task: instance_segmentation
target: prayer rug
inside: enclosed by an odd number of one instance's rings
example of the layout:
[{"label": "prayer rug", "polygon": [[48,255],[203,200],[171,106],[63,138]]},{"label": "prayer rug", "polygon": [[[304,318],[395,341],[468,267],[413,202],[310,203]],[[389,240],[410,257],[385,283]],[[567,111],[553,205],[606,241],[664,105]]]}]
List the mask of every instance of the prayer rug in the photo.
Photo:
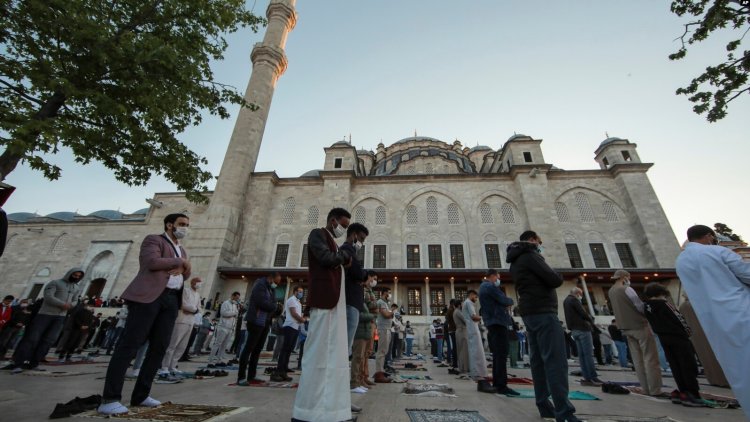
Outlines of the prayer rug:
[{"label": "prayer rug", "polygon": [[[599,398],[589,393],[578,391],[569,391],[568,398],[571,400],[600,400]],[[533,389],[514,389],[520,394],[517,396],[506,396],[513,398],[527,398],[534,399],[535,397]],[[500,394],[496,394],[496,396],[505,396]]]},{"label": "prayer rug", "polygon": [[533,380],[529,378],[515,377],[509,377],[507,381],[508,384],[514,384],[529,385],[533,385]]},{"label": "prayer rug", "polygon": [[[615,384],[623,386],[633,386],[640,387],[640,383],[637,381],[607,381],[608,383]],[[661,387],[666,388],[672,388],[672,387],[668,385],[664,385]]]},{"label": "prayer rug", "polygon": [[102,361],[86,360],[78,360],[74,361],[70,361],[62,362],[53,361],[47,362],[42,365],[46,366],[66,366],[73,365],[96,364],[100,364],[104,363]]},{"label": "prayer rug", "polygon": [[402,391],[403,394],[408,395],[414,395],[422,397],[457,397],[455,394],[455,390],[446,384],[420,383],[415,383],[407,382]]},{"label": "prayer rug", "polygon": [[680,422],[667,416],[657,417],[645,417],[613,415],[587,415],[577,413],[576,416],[589,422]]},{"label": "prayer rug", "polygon": [[410,422],[489,422],[488,420],[481,416],[480,412],[467,410],[444,410],[436,409],[432,410],[418,409],[406,409],[407,415],[409,416]]},{"label": "prayer rug", "polygon": [[421,364],[417,364],[409,362],[405,363],[394,363],[392,366],[397,369],[411,369],[418,368],[424,366]]},{"label": "prayer rug", "polygon": [[30,376],[53,377],[62,377],[77,376],[91,374],[98,374],[98,372],[87,372],[65,371],[25,371],[20,374]]},{"label": "prayer rug", "polygon": [[129,413],[121,415],[111,416],[106,416],[98,414],[96,410],[83,413],[76,415],[82,417],[109,418],[115,419],[138,420],[166,422],[215,422],[246,411],[252,409],[251,407],[238,407],[178,404],[167,402],[155,408],[139,407],[134,406],[129,408]]},{"label": "prayer rug", "polygon": [[248,384],[250,385],[244,386],[238,386],[237,383],[232,383],[226,385],[236,387],[254,387],[277,388],[298,388],[298,383],[290,382],[274,382],[268,381],[266,382],[252,382]]},{"label": "prayer rug", "polygon": [[726,403],[729,408],[739,408],[740,406],[737,400],[731,397],[704,392],[701,392],[701,395],[704,400],[717,402],[720,403]]},{"label": "prayer rug", "polygon": [[428,375],[412,374],[408,375],[400,375],[399,377],[404,380],[432,380],[432,377]]},{"label": "prayer rug", "polygon": [[229,366],[221,367],[209,368],[206,366],[202,366],[197,369],[212,370],[223,370],[228,371],[226,370],[231,370],[235,371],[240,369],[238,365],[227,365]]},{"label": "prayer rug", "polygon": [[393,368],[401,371],[424,371],[424,372],[428,371],[428,369],[423,367],[419,367],[415,368]]}]

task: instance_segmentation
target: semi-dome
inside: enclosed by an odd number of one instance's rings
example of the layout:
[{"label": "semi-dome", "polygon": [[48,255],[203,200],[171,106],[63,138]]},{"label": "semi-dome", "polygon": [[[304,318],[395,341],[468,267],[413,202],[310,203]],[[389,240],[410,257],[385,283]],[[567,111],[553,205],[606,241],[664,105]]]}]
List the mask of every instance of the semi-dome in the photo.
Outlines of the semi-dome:
[{"label": "semi-dome", "polygon": [[131,214],[135,215],[147,215],[150,208],[147,207],[136,211]]},{"label": "semi-dome", "polygon": [[484,151],[491,150],[493,149],[488,146],[484,145],[479,145],[470,149],[469,152],[470,153],[477,151]]},{"label": "semi-dome", "polygon": [[304,173],[299,177],[319,177],[320,173],[321,170],[317,169],[318,170],[311,170]]},{"label": "semi-dome", "polygon": [[78,214],[74,212],[62,211],[61,212],[57,212],[51,213],[44,217],[63,221],[73,221],[73,220]]},{"label": "semi-dome", "polygon": [[351,144],[346,141],[342,140],[340,141],[338,141],[332,144],[331,147],[351,147]]},{"label": "semi-dome", "polygon": [[97,217],[110,220],[117,220],[122,218],[124,214],[122,212],[114,210],[100,210],[87,215],[90,216]]},{"label": "semi-dome", "polygon": [[368,150],[361,149],[356,151],[358,155],[374,155],[374,153],[373,152]]},{"label": "semi-dome", "polygon": [[11,213],[7,215],[8,219],[11,221],[22,223],[26,222],[30,219],[40,217],[38,214],[29,212],[17,212],[15,213]]},{"label": "semi-dome", "polygon": [[515,134],[510,137],[509,137],[507,141],[511,141],[523,139],[533,139],[532,137],[524,134]]}]

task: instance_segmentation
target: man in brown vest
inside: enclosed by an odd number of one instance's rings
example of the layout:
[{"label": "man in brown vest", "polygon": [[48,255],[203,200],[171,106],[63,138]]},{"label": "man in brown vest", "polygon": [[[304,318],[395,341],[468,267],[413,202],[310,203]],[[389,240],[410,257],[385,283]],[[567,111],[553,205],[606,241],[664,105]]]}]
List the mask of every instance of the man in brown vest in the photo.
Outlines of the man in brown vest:
[{"label": "man in brown vest", "polygon": [[627,341],[640,385],[645,394],[653,396],[661,395],[662,380],[657,347],[653,334],[643,313],[644,305],[636,293],[630,286],[630,273],[624,270],[617,270],[612,277],[616,284],[610,288],[608,295],[617,321],[617,325],[621,330]]},{"label": "man in brown vest", "polygon": [[344,268],[351,265],[352,257],[345,251],[338,248],[335,239],[345,235],[351,218],[349,212],[341,208],[334,208],[328,214],[326,227],[312,230],[308,238],[309,286],[307,304],[311,310],[308,331],[302,363],[302,371],[294,405],[292,421],[339,421],[350,420],[352,410],[349,383],[350,374],[348,356],[346,303],[344,285]]}]

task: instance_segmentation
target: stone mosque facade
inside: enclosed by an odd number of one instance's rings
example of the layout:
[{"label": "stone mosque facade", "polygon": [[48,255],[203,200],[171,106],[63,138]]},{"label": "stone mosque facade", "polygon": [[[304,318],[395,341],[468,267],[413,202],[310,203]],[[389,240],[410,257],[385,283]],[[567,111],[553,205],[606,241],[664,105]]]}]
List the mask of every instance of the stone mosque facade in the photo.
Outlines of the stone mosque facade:
[{"label": "stone mosque facade", "polygon": [[593,144],[596,169],[562,170],[545,159],[541,139],[517,133],[494,148],[486,146],[466,147],[459,141],[448,142],[424,136],[409,137],[388,145],[378,144],[374,151],[359,150],[342,140],[324,149],[321,168],[290,178],[281,178],[274,172],[254,172],[275,85],[286,68],[285,42],[297,19],[293,0],[272,0],[266,13],[269,22],[263,42],[255,45],[251,55],[253,70],[246,94],[247,100],[261,106],[258,111],[240,110],[215,191],[209,193],[209,204],[192,204],[179,192],[155,194],[148,207],[130,214],[104,210],[85,216],[63,211],[44,216],[28,213],[11,214],[8,243],[0,264],[0,293],[37,298],[44,282],[61,276],[72,266],[83,266],[87,272],[82,285],[84,294],[111,298],[119,295],[137,273],[140,243],[145,235],[162,232],[162,219],[171,212],[184,212],[191,216],[191,233],[184,243],[193,263],[193,274],[204,278],[202,296],[215,302],[225,299],[234,291],[248,292],[256,278],[277,270],[286,276],[286,288],[276,289],[280,300],[294,283],[307,284],[306,240],[311,229],[325,225],[325,216],[333,206],[348,208],[353,220],[365,224],[370,232],[360,256],[365,266],[379,272],[380,285],[394,289],[393,299],[405,310],[405,318],[421,325],[438,315],[451,297],[464,298],[468,289],[477,288],[487,268],[499,269],[506,293],[515,298],[515,291],[507,270],[505,247],[527,229],[536,230],[544,241],[544,257],[567,281],[557,294],[561,302],[573,286],[583,286],[588,309],[604,318],[611,275],[617,268],[629,269],[636,290],[651,281],[664,281],[678,298],[680,288],[673,265],[681,249],[646,173],[652,164],[642,162],[634,142],[614,137]]}]

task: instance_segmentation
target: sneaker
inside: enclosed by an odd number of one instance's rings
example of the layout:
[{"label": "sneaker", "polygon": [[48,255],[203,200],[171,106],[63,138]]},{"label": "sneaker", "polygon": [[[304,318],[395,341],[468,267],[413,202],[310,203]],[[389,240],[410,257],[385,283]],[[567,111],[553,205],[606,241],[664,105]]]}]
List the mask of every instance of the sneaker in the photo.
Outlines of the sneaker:
[{"label": "sneaker", "polygon": [[679,390],[674,389],[670,394],[670,401],[674,404],[680,404],[682,403]]},{"label": "sneaker", "polygon": [[286,382],[286,378],[282,375],[278,373],[274,373],[270,378],[270,381],[275,382]]},{"label": "sneaker", "polygon": [[97,412],[100,414],[109,416],[114,415],[124,414],[128,413],[128,408],[123,405],[119,402],[113,402],[109,403],[103,403],[97,408]]},{"label": "sneaker", "polygon": [[351,392],[357,394],[364,394],[368,391],[361,387],[357,387],[352,389],[351,388]]},{"label": "sneaker", "polygon": [[220,362],[216,364],[216,368],[217,367],[223,368],[228,366],[227,364],[223,362]]},{"label": "sneaker", "polygon": [[149,396],[140,403],[139,406],[148,407],[157,407],[162,404],[161,403],[161,402]]},{"label": "sneaker", "polygon": [[506,387],[501,389],[497,389],[497,394],[502,394],[508,396],[520,396],[520,393],[506,386]]},{"label": "sneaker", "polygon": [[59,364],[63,364],[67,362],[65,361],[70,361],[70,359],[67,359],[63,357],[59,358],[56,362]]},{"label": "sneaker", "polygon": [[495,393],[497,392],[494,386],[493,386],[487,381],[483,379],[478,381],[477,386],[477,391],[487,393]]},{"label": "sneaker", "polygon": [[3,366],[0,370],[12,370],[16,368],[17,367],[15,363],[10,363],[5,366]]},{"label": "sneaker", "polygon": [[15,367],[11,372],[11,374],[18,374],[23,372],[25,370],[21,367]]},{"label": "sneaker", "polygon": [[[354,413],[361,413],[362,409],[362,408],[353,404],[351,404],[351,412]],[[355,419],[356,421],[356,418]]]},{"label": "sneaker", "polygon": [[690,393],[680,393],[681,405],[688,407],[707,407],[707,403],[701,398],[696,398]]},{"label": "sneaker", "polygon": [[242,380],[237,382],[237,386],[248,386],[251,384],[246,380]]},{"label": "sneaker", "polygon": [[586,386],[599,387],[603,384],[592,380],[587,380],[583,379],[585,380],[580,380],[579,382],[581,386]]},{"label": "sneaker", "polygon": [[127,372],[126,377],[133,378],[138,378],[140,371],[139,369],[133,369]]},{"label": "sneaker", "polygon": [[367,386],[363,385],[358,387],[361,388],[365,390],[365,391],[369,391],[369,388]]}]

